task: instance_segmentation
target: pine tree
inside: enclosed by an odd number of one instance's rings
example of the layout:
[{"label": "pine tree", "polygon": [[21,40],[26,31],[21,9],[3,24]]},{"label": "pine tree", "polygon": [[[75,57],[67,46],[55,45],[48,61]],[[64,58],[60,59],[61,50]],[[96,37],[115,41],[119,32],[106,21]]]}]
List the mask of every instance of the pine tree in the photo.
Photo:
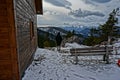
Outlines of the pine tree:
[{"label": "pine tree", "polygon": [[91,28],[90,31],[90,35],[93,36],[97,35],[98,34],[98,30],[95,28]]},{"label": "pine tree", "polygon": [[66,36],[66,38],[68,38],[74,35],[71,33],[73,32],[69,31],[68,32]]},{"label": "pine tree", "polygon": [[116,8],[118,9],[114,9],[109,15],[109,16],[108,20],[104,23],[106,24],[100,25],[97,29],[95,28],[91,28],[90,31],[90,36],[84,40],[84,44],[90,45],[94,45],[99,43],[103,41],[107,41],[108,39],[108,38],[120,36],[119,33],[119,26],[116,26],[117,23],[118,25],[118,18],[116,17],[117,13],[119,10],[119,8]]},{"label": "pine tree", "polygon": [[109,17],[105,24],[101,25],[100,28],[100,33],[103,39],[106,40],[107,40],[108,36],[109,37],[117,36],[118,34],[118,27],[116,25],[118,22],[118,17],[117,19],[116,15],[119,9],[117,8],[118,9],[114,9],[109,15]]},{"label": "pine tree", "polygon": [[73,30],[72,33],[72,35],[75,35],[75,30]]}]

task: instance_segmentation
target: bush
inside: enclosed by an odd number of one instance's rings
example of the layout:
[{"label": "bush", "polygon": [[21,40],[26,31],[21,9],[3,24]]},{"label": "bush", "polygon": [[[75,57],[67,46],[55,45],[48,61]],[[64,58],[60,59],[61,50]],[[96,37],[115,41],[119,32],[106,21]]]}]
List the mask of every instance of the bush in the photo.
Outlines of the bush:
[{"label": "bush", "polygon": [[43,48],[44,46],[44,44],[43,44],[45,40],[45,38],[40,35],[38,35],[38,46],[39,48]]},{"label": "bush", "polygon": [[43,36],[38,34],[38,46],[39,48],[50,47],[55,47],[56,46],[56,42],[52,40],[46,39],[47,38]]},{"label": "bush", "polygon": [[44,47],[50,47],[49,41],[47,39],[44,43]]}]

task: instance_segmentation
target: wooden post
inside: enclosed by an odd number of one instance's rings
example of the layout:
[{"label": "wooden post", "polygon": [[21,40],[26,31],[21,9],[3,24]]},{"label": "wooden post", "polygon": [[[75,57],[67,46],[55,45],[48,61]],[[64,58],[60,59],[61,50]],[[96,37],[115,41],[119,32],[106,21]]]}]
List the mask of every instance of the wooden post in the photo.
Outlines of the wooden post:
[{"label": "wooden post", "polygon": [[103,61],[106,61],[106,54],[104,54],[103,57]]},{"label": "wooden post", "polygon": [[112,37],[108,36],[108,41],[105,47],[106,49],[106,53],[104,57],[105,57],[106,64],[109,64],[109,51],[108,48],[109,50],[108,45],[110,45],[111,39],[111,38]]},{"label": "wooden post", "polygon": [[106,59],[106,64],[109,64],[109,54],[108,45],[106,45],[106,57],[105,55]]},{"label": "wooden post", "polygon": [[115,47],[115,52],[117,56],[118,52],[117,50],[119,49],[117,49],[118,47]]},{"label": "wooden post", "polygon": [[76,52],[76,48],[75,50],[75,61],[76,63],[74,64],[78,64],[78,56]]}]

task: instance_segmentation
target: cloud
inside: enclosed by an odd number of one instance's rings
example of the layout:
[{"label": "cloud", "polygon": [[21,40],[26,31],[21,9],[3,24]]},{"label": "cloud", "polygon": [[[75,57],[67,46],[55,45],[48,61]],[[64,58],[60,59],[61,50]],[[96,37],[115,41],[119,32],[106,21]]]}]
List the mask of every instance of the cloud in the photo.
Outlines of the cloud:
[{"label": "cloud", "polygon": [[90,0],[98,3],[103,3],[110,2],[112,0]]},{"label": "cloud", "polygon": [[61,7],[65,7],[66,9],[70,9],[71,10],[70,6],[73,5],[71,3],[66,0],[44,0],[47,2],[55,6]]},{"label": "cloud", "polygon": [[81,1],[85,2],[86,5],[90,5],[97,6],[97,4],[90,0],[83,0]]},{"label": "cloud", "polygon": [[92,26],[96,25],[96,26],[100,24],[104,24],[108,18],[109,17],[109,13],[114,9],[118,7],[120,7],[119,4],[120,4],[120,0],[75,0],[77,1],[73,0],[43,0],[44,2],[44,14],[40,16],[38,16],[38,25],[47,24],[54,25],[58,25],[66,23],[73,24],[71,23],[75,24],[79,23],[81,25]]},{"label": "cloud", "polygon": [[72,22],[76,20],[71,17],[65,14],[59,13],[56,15],[51,15],[51,13],[47,12],[47,14],[45,15],[39,15],[38,18],[38,25],[43,24],[63,24],[68,22]]},{"label": "cloud", "polygon": [[76,17],[82,17],[93,16],[91,15],[95,16],[104,17],[104,14],[100,12],[96,12],[85,10],[81,11],[83,10],[79,9],[78,10],[74,10],[69,12],[68,14],[73,16]]},{"label": "cloud", "polygon": [[84,2],[89,5],[92,5],[96,7],[100,5],[100,4],[104,4],[106,3],[110,4],[108,2],[112,2],[112,0],[81,0]]},{"label": "cloud", "polygon": [[44,10],[44,15],[58,15],[61,14],[55,11],[48,10]]},{"label": "cloud", "polygon": [[81,0],[88,4],[97,5],[94,3],[101,3],[99,4],[105,3],[107,3],[113,0]]}]

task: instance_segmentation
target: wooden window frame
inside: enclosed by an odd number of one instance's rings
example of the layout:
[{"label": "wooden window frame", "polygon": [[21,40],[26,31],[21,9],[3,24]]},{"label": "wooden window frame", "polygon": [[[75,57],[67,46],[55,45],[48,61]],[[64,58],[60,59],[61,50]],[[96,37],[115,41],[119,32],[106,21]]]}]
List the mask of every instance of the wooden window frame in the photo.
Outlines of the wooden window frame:
[{"label": "wooden window frame", "polygon": [[30,39],[32,40],[34,36],[34,22],[30,20]]}]

